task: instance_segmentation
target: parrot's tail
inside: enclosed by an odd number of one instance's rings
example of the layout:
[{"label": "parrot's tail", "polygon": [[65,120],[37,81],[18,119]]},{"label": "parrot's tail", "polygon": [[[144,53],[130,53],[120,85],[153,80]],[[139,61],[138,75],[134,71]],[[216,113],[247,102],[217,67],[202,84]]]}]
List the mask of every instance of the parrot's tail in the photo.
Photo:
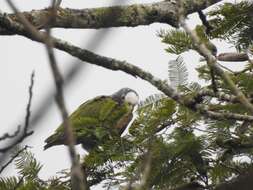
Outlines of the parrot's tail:
[{"label": "parrot's tail", "polygon": [[60,135],[59,137],[59,134],[54,134],[50,136],[45,140],[46,145],[44,146],[44,150],[45,150],[51,147],[56,145],[60,145],[63,144],[63,139]]}]

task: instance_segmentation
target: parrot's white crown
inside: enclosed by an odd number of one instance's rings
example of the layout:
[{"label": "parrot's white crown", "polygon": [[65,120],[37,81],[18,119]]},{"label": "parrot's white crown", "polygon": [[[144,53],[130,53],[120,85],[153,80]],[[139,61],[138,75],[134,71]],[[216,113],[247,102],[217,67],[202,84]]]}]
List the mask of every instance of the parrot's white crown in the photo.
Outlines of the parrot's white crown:
[{"label": "parrot's white crown", "polygon": [[131,91],[127,93],[125,97],[124,101],[129,103],[133,105],[134,105],[138,104],[139,100],[139,97],[135,92]]}]

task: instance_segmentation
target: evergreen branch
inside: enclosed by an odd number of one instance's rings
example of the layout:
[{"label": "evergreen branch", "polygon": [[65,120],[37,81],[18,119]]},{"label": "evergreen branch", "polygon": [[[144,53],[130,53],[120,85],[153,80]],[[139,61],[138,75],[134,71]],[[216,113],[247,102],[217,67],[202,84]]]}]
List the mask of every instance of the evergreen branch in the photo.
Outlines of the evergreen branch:
[{"label": "evergreen branch", "polygon": [[15,177],[3,177],[1,178],[0,179],[0,188],[6,190],[15,190],[15,188],[18,183],[18,179]]},{"label": "evergreen branch", "polygon": [[173,60],[169,61],[168,67],[169,67],[168,71],[169,77],[168,76],[169,82],[174,89],[177,90],[179,86],[183,86],[187,84],[188,76],[188,72],[183,59],[181,56],[178,56],[176,60]]},{"label": "evergreen branch", "polygon": [[18,157],[21,153],[29,147],[29,146],[26,145],[26,146],[16,152],[7,163],[2,166],[0,170],[0,175],[6,167],[10,164],[11,164],[14,159]]},{"label": "evergreen branch", "polygon": [[160,125],[155,131],[155,133],[158,133],[170,126],[176,123],[176,121],[172,119],[169,120],[164,122],[160,124]]},{"label": "evergreen branch", "polygon": [[247,121],[251,121],[252,123],[253,119],[253,116],[248,115],[244,115],[235,113],[227,112],[217,112],[211,111],[207,109],[206,109],[201,106],[202,108],[199,107],[200,110],[207,115],[207,117],[219,120],[225,120],[223,119],[232,120]]},{"label": "evergreen branch", "polygon": [[162,38],[162,42],[165,43],[169,45],[165,50],[169,53],[178,55],[182,53],[191,49],[194,49],[191,38],[189,36],[186,32],[178,29],[173,29],[168,31],[162,30],[161,30],[157,33],[158,37]]},{"label": "evergreen branch", "polygon": [[203,89],[199,91],[194,97],[194,99],[201,99],[206,96],[212,97],[216,97],[217,98],[221,101],[226,101],[232,103],[238,103],[239,101],[237,97],[236,96],[227,94],[223,92],[219,92],[219,91],[215,93],[212,91],[208,89]]},{"label": "evergreen branch", "polygon": [[142,108],[148,106],[152,105],[150,104],[154,104],[156,103],[164,98],[168,97],[163,94],[154,94],[149,96],[144,100],[139,102],[138,107],[138,108]]},{"label": "evergreen branch", "polygon": [[38,161],[36,159],[33,153],[25,149],[25,150],[21,152],[15,160],[15,165],[18,172],[24,180],[35,179],[33,180],[38,181],[39,180],[38,175],[42,167],[41,163]]},{"label": "evergreen branch", "polygon": [[240,1],[242,2],[234,3],[225,3],[218,9],[209,12],[209,15],[213,18],[208,22],[211,22],[214,27],[214,29],[211,34],[212,38],[220,38],[226,40],[231,43],[235,45],[235,46],[239,51],[246,50],[252,43],[253,36],[252,35],[252,24],[253,22],[251,13],[252,13],[253,8],[253,4],[248,1]]},{"label": "evergreen branch", "polygon": [[18,190],[18,189],[23,182],[24,178],[24,176],[22,176],[17,183],[13,189],[14,190]]},{"label": "evergreen branch", "polygon": [[237,88],[235,84],[231,79],[228,74],[223,71],[219,66],[217,63],[217,59],[213,56],[211,52],[206,46],[199,38],[196,33],[189,28],[186,23],[185,20],[183,12],[182,6],[180,6],[179,11],[179,18],[181,25],[185,30],[191,37],[193,41],[196,45],[197,49],[198,52],[205,57],[210,68],[214,70],[227,84],[231,90],[233,94],[237,96],[238,100],[252,113],[253,113],[253,106],[250,102],[242,92],[239,88]]}]

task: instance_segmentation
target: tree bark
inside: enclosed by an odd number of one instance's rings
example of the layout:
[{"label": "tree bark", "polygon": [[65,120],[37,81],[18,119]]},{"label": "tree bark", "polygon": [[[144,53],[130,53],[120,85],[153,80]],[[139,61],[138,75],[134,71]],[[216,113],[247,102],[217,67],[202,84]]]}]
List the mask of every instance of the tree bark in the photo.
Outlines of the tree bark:
[{"label": "tree bark", "polygon": [[[79,9],[59,8],[57,12],[55,22],[49,26],[55,28],[71,28],[90,29],[94,29],[116,27],[135,27],[141,25],[149,25],[153,23],[165,23],[170,25],[174,27],[178,27],[179,23],[177,13],[177,6],[176,1],[165,0],[161,2],[148,4],[137,4],[125,6],[117,6],[109,7],[93,8]],[[21,12],[31,24],[32,23],[37,29],[45,29],[48,23],[48,19],[51,13],[51,8],[47,8],[40,10],[34,10],[27,12]],[[185,14],[190,14],[206,8],[222,0],[185,0],[184,2],[185,10]],[[15,33],[0,26],[0,35],[10,35]],[[6,15],[14,21],[19,22],[18,16],[15,14],[8,14]]]}]

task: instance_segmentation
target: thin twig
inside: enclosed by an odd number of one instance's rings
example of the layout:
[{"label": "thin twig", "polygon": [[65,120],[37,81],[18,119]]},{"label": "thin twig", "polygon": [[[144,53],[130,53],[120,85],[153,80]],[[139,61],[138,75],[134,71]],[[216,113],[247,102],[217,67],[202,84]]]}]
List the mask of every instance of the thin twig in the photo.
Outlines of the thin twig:
[{"label": "thin twig", "polygon": [[235,74],[235,72],[229,68],[219,63],[217,63],[220,67],[230,72],[231,73]]},{"label": "thin twig", "polygon": [[31,110],[31,106],[33,94],[32,90],[34,85],[34,76],[35,76],[34,72],[32,72],[30,81],[29,92],[29,99],[26,108],[26,113],[24,127],[21,136],[18,136],[18,134],[16,139],[15,139],[13,143],[3,148],[0,148],[0,152],[4,153],[11,149],[20,143],[27,137],[33,134],[33,131],[28,132],[29,122],[31,113],[30,108]]},{"label": "thin twig", "polygon": [[155,129],[155,133],[159,133],[160,132],[168,127],[169,127],[174,124],[176,123],[176,121],[172,119],[171,119],[169,120],[168,120],[162,123]]},{"label": "thin twig", "polygon": [[9,133],[5,133],[4,135],[0,137],[0,141],[6,140],[8,138],[13,138],[17,136],[19,134],[21,127],[22,126],[18,125],[17,129],[14,133],[10,135]]},{"label": "thin twig", "polygon": [[29,123],[30,119],[31,111],[30,112],[31,107],[33,92],[34,79],[35,74],[33,70],[31,77],[31,85],[29,87],[29,98],[28,103],[26,109],[25,123],[24,126],[24,134],[28,131]]}]

